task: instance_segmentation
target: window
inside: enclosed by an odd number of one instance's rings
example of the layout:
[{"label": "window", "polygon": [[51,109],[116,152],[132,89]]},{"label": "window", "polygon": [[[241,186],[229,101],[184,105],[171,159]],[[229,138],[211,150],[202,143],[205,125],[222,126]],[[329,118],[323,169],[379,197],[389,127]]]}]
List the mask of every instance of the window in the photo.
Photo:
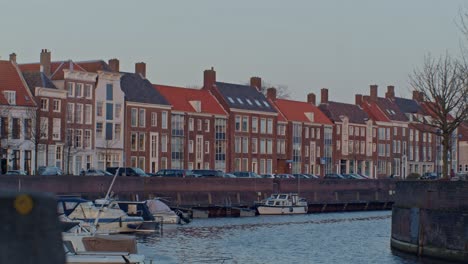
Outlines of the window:
[{"label": "window", "polygon": [[350,131],[348,132],[350,136],[353,136],[354,135],[354,131],[353,126],[349,126],[348,130]]},{"label": "window", "polygon": [[133,151],[137,151],[137,134],[136,132],[132,132],[131,135],[131,150]]},{"label": "window", "polygon": [[113,103],[106,103],[106,120],[113,120],[114,115],[113,112],[114,108],[113,110]]},{"label": "window", "polygon": [[139,126],[141,127],[145,127],[145,109],[140,109],[139,112]]},{"label": "window", "polygon": [[81,83],[76,83],[75,90],[75,96],[78,97],[83,97],[83,84]]},{"label": "window", "polygon": [[309,128],[308,127],[304,127],[304,135],[305,139],[308,139],[309,137]]},{"label": "window", "polygon": [[242,146],[241,137],[235,137],[235,153],[241,153]]},{"label": "window", "polygon": [[258,118],[256,117],[252,117],[252,125],[251,123],[252,129],[252,133],[258,133]]},{"label": "window", "polygon": [[4,94],[5,98],[10,105],[16,105],[16,92],[14,91],[4,91]]},{"label": "window", "polygon": [[189,153],[193,153],[194,149],[194,147],[193,142],[194,144],[193,140],[189,140],[189,142],[188,149]]},{"label": "window", "polygon": [[317,128],[316,131],[316,138],[319,139],[321,138],[321,133],[320,128]]},{"label": "window", "polygon": [[131,166],[133,167],[137,167],[137,162],[138,160],[136,156],[131,156]]},{"label": "window", "polygon": [[271,139],[268,139],[267,142],[267,147],[266,145],[267,149],[267,154],[272,154],[273,152],[273,143]]},{"label": "window", "polygon": [[167,124],[168,126],[167,119],[167,113],[168,115],[167,111],[163,111],[161,114],[162,123],[162,127],[163,129],[167,129]]},{"label": "window", "polygon": [[266,152],[266,140],[264,139],[260,139],[260,154],[265,154]]},{"label": "window", "polygon": [[15,139],[20,139],[20,119],[18,118],[13,118],[12,121],[13,121],[12,126],[12,138]]},{"label": "window", "polygon": [[390,140],[390,128],[386,128],[386,140]]},{"label": "window", "polygon": [[188,125],[189,131],[193,131],[194,129],[194,119],[193,118],[189,118],[189,124]]},{"label": "window", "polygon": [[114,139],[116,140],[120,140],[121,130],[121,124],[115,124],[114,135]]},{"label": "window", "polygon": [[92,105],[88,104],[86,104],[85,107],[85,123],[88,124],[92,124]]},{"label": "window", "polygon": [[74,84],[73,82],[69,82],[67,85],[68,97],[74,97]]},{"label": "window", "polygon": [[257,149],[258,145],[257,147],[258,141],[257,143],[257,138],[252,138],[251,143],[251,151],[254,155],[255,154],[257,153]]},{"label": "window", "polygon": [[41,110],[44,111],[48,111],[49,105],[49,99],[45,98],[42,98],[41,101]]},{"label": "window", "polygon": [[205,132],[209,132],[210,130],[210,120],[205,120]]},{"label": "window", "polygon": [[209,154],[210,150],[210,146],[209,141],[205,141],[205,154]]},{"label": "window", "polygon": [[239,132],[240,130],[241,132],[241,116],[236,116],[235,119],[235,131]]},{"label": "window", "polygon": [[336,146],[337,150],[340,150],[340,145],[341,141],[337,140],[336,142]]},{"label": "window", "polygon": [[82,130],[80,129],[76,129],[75,132],[75,142],[74,144],[75,148],[82,148]]},{"label": "window", "polygon": [[166,134],[163,134],[161,138],[161,152],[165,152],[163,153],[167,152],[167,148],[168,138]]},{"label": "window", "polygon": [[249,128],[249,117],[247,116],[243,116],[242,119],[242,132],[248,132]]},{"label": "window", "polygon": [[260,121],[260,133],[265,134],[266,132],[266,120],[265,118],[261,118]]},{"label": "window", "polygon": [[96,104],[96,115],[100,117],[104,116],[103,115],[103,102],[99,101]]},{"label": "window", "polygon": [[267,133],[269,134],[273,134],[273,119],[269,118],[267,121]]},{"label": "window", "polygon": [[151,115],[151,126],[156,127],[157,125],[157,112],[152,112]]},{"label": "window", "polygon": [[339,125],[336,126],[337,131],[336,134],[339,135],[341,131],[341,126]]},{"label": "window", "polygon": [[132,127],[136,127],[138,123],[138,109],[136,108],[132,108],[131,111],[131,125]]},{"label": "window", "polygon": [[86,129],[84,132],[84,135],[83,148],[91,148],[91,130]]},{"label": "window", "polygon": [[83,112],[83,104],[76,104],[75,115],[75,123],[82,124],[83,114],[82,116]]},{"label": "window", "polygon": [[360,130],[359,127],[355,127],[355,136],[359,136],[359,134]]},{"label": "window", "polygon": [[242,137],[242,153],[246,153],[245,154],[249,153],[249,138],[247,137]]},{"label": "window", "polygon": [[202,121],[203,120],[199,119],[197,121],[197,129],[198,131],[202,131]]},{"label": "window", "polygon": [[[40,138],[43,139],[47,139],[48,137],[48,118],[46,117],[41,117],[40,120]],[[13,121],[14,123],[14,118]],[[14,135],[14,130],[13,133]]]},{"label": "window", "polygon": [[60,100],[54,99],[53,102],[53,111],[56,112],[60,112],[61,110],[61,102]]},{"label": "window", "polygon": [[321,153],[321,149],[320,146],[316,146],[317,153],[316,154],[317,157],[320,157]]},{"label": "window", "polygon": [[113,138],[113,124],[111,123],[106,123],[106,130],[105,139],[108,140],[112,140]]},{"label": "window", "polygon": [[398,128],[396,127],[394,127],[393,135],[396,136],[398,135]]},{"label": "window", "polygon": [[24,119],[24,138],[27,140],[31,139],[32,129],[32,120],[30,119]]},{"label": "window", "polygon": [[122,108],[121,104],[115,104],[115,117],[116,119],[120,118],[121,114]]},{"label": "window", "polygon": [[361,127],[361,136],[364,137],[365,135],[365,128],[363,127]]},{"label": "window", "polygon": [[143,133],[139,133],[139,151],[145,151],[145,134]]},{"label": "window", "polygon": [[138,162],[139,162],[138,167],[139,168],[144,171],[145,169],[145,157],[139,157]]},{"label": "window", "polygon": [[72,103],[68,103],[67,106],[67,122],[69,123],[73,123],[74,121],[74,104]]},{"label": "window", "polygon": [[91,84],[87,84],[85,85],[84,94],[85,98],[90,99],[92,99],[92,86]]},{"label": "window", "polygon": [[113,100],[113,84],[107,84],[106,87],[106,100]]},{"label": "window", "polygon": [[365,141],[361,141],[360,143],[361,147],[360,152],[362,153],[360,154],[365,154]]},{"label": "window", "polygon": [[100,139],[102,138],[103,130],[103,124],[99,122],[97,123],[96,124],[96,137]]},{"label": "window", "polygon": [[60,136],[61,128],[61,119],[59,118],[53,118],[53,130],[52,139],[55,140],[60,140],[61,134]]}]

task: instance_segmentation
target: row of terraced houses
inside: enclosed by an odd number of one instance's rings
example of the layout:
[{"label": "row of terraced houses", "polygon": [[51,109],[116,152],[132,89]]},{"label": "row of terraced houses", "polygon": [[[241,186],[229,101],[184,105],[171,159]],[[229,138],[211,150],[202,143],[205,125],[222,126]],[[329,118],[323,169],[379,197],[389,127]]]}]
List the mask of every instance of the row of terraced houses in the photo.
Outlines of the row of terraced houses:
[{"label": "row of terraced houses", "polygon": [[[258,77],[251,77],[249,85],[219,82],[213,68],[204,71],[204,81],[200,90],[151,83],[146,77],[146,63],[135,63],[135,72],[120,72],[118,59],[85,61],[52,61],[50,50],[41,50],[39,63],[17,63],[16,54],[11,54],[9,60],[0,61],[0,95],[1,170],[21,169],[33,174],[36,166],[57,166],[67,173],[79,174],[81,170],[91,168],[104,169],[111,166],[133,166],[152,173],[164,168],[215,169],[225,171],[253,171],[259,173],[311,173],[321,175],[332,172],[365,174],[375,178],[391,175],[404,177],[413,172],[421,173],[441,170],[440,139],[417,121],[423,118],[431,118],[421,95],[416,91],[411,99],[396,97],[394,87],[388,86],[384,97],[379,97],[377,85],[371,85],[369,95],[356,95],[354,104],[330,101],[328,89],[321,89],[320,102],[316,101],[316,95],[311,92],[303,102],[278,98],[274,88],[267,89],[266,94],[262,93],[262,80]],[[456,171],[468,171],[466,127],[457,131],[462,137],[455,136],[453,141],[452,168]]]}]

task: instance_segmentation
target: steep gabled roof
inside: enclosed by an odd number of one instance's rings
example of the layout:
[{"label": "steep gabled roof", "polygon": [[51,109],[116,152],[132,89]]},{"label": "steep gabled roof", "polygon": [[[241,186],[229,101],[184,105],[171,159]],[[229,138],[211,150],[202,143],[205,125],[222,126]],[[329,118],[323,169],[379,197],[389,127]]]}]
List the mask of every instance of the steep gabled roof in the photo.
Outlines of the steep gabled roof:
[{"label": "steep gabled roof", "polygon": [[99,71],[106,71],[111,72],[113,71],[110,67],[105,61],[101,60],[93,60],[89,61],[79,61],[75,63],[88,72],[91,72],[96,73]]},{"label": "steep gabled roof", "polygon": [[14,63],[10,61],[0,61],[0,104],[7,105],[9,104],[5,96],[4,91],[15,91],[16,95],[16,106],[35,106],[35,103],[28,88],[26,83],[22,79],[21,73]]},{"label": "steep gabled roof", "polygon": [[[287,121],[292,121],[310,123],[328,124],[332,124],[331,120],[321,111],[315,106],[310,103],[290,100],[282,99],[277,99],[273,102],[279,111],[279,112],[283,114]],[[307,113],[313,113],[313,120],[312,122],[308,116],[307,117]]]},{"label": "steep gabled roof", "polygon": [[122,91],[125,93],[125,99],[132,102],[146,103],[150,104],[169,105],[168,101],[166,99],[158,90],[154,89],[153,85],[146,79],[139,74],[131,73],[122,73],[120,81]]},{"label": "steep gabled roof", "polygon": [[32,94],[35,94],[35,88],[38,87],[48,88],[53,89],[57,89],[57,88],[53,83],[44,73],[40,72],[23,72],[23,76],[28,85],[30,90]]},{"label": "steep gabled roof", "polygon": [[363,100],[362,105],[361,105],[363,109],[374,121],[389,122],[390,122],[390,120],[381,110],[375,102],[371,101]]},{"label": "steep gabled roof", "polygon": [[397,97],[396,96],[394,101],[395,103],[403,113],[410,114],[420,113],[421,112],[421,108],[419,104],[415,101],[416,100],[403,98]]},{"label": "steep gabled roof", "polygon": [[197,111],[191,101],[199,101],[201,108],[201,113],[205,113],[219,115],[227,115],[226,111],[222,107],[213,95],[208,90],[202,89],[195,89],[176,87],[171,86],[159,85],[154,84],[153,87],[161,93],[168,101],[173,107],[172,109],[177,111],[190,112],[196,113]]},{"label": "steep gabled roof", "polygon": [[[76,63],[71,60],[66,60],[68,61],[57,61],[51,62],[51,75],[49,78],[52,80],[63,80],[64,78],[64,74],[63,70],[66,69],[77,71],[82,71],[86,72],[86,70],[82,67]],[[22,72],[39,72],[41,67],[40,63],[31,63],[27,64],[20,64],[19,67],[20,68]]]},{"label": "steep gabled roof", "polygon": [[377,105],[380,109],[387,117],[389,119],[393,121],[401,121],[406,122],[409,120],[406,116],[399,108],[396,104],[396,103],[387,98],[382,98],[378,97],[376,103]]},{"label": "steep gabled roof", "polygon": [[345,103],[329,101],[329,102],[325,104],[321,104],[319,107],[332,121],[337,122],[341,122],[341,116],[345,116],[348,117],[350,123],[361,124],[365,124],[369,117],[366,112],[357,105]]},{"label": "steep gabled roof", "polygon": [[216,87],[223,97],[229,106],[229,107],[239,109],[256,111],[269,112],[276,113],[276,111],[269,103],[264,95],[254,87],[246,85],[235,84],[219,82],[216,82]]}]

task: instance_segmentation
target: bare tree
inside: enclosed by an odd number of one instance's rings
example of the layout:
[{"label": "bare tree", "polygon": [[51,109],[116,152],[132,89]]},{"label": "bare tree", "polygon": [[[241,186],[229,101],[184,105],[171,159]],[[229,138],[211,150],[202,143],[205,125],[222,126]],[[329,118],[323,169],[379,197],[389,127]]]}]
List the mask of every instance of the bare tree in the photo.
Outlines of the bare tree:
[{"label": "bare tree", "polygon": [[448,179],[449,159],[448,153],[452,150],[452,136],[459,126],[468,116],[468,82],[468,68],[466,64],[446,54],[438,59],[427,56],[421,69],[415,69],[410,76],[410,83],[413,88],[418,91],[422,101],[432,118],[423,118],[418,121],[434,129],[427,131],[441,136],[443,151],[442,155],[443,167],[443,177]]},{"label": "bare tree", "polygon": [[104,166],[104,170],[106,170],[106,168],[111,166],[111,160],[109,163],[108,159],[109,161],[112,157],[111,152],[113,150],[113,146],[117,143],[115,140],[105,140],[103,145],[104,155],[104,162],[105,162]]},{"label": "bare tree", "polygon": [[36,108],[30,108],[26,110],[25,125],[29,127],[30,131],[26,131],[25,135],[25,139],[29,139],[34,146],[34,150],[36,154],[34,160],[35,165],[34,168],[34,173],[37,174],[38,170],[38,159],[39,147],[42,142],[45,147],[45,156],[47,160],[48,154],[48,143],[49,131],[48,117],[46,121],[41,119],[42,115],[40,109]]}]

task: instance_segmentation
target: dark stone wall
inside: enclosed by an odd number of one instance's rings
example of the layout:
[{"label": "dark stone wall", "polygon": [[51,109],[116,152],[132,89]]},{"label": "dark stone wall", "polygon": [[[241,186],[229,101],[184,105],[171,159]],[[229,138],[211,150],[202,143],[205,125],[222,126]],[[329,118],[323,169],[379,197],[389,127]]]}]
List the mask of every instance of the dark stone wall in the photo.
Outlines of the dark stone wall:
[{"label": "dark stone wall", "polygon": [[468,182],[431,181],[433,182],[413,181],[415,182],[398,182],[396,188],[395,202],[393,207],[392,222],[392,247],[405,251],[419,255],[458,261],[468,261]]},{"label": "dark stone wall", "polygon": [[[268,197],[272,192],[298,192],[311,203],[334,202],[338,203],[357,202],[363,201],[368,202],[376,201],[385,202],[393,201],[393,195],[396,181],[392,180],[317,180],[273,179],[225,178],[160,178],[118,177],[112,190],[115,195],[129,199],[133,199],[138,195],[140,199],[151,196],[156,196],[168,199],[172,204],[185,205],[235,204],[250,205],[255,201]],[[60,195],[76,194],[91,198],[103,197],[112,181],[112,177],[55,176],[0,176],[0,190],[28,190],[49,192]]]}]

